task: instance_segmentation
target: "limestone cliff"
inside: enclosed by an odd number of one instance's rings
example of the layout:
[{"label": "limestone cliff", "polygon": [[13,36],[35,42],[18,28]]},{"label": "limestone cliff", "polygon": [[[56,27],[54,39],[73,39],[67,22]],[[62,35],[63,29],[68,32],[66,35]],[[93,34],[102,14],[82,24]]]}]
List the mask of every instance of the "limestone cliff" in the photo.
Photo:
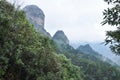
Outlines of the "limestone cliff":
[{"label": "limestone cliff", "polygon": [[29,5],[23,8],[24,12],[25,11],[27,18],[30,22],[31,23],[36,27],[34,28],[44,36],[46,36],[50,38],[51,38],[50,34],[44,29],[44,25],[45,21],[44,22],[45,18],[45,14],[44,13],[40,8],[35,5]]}]

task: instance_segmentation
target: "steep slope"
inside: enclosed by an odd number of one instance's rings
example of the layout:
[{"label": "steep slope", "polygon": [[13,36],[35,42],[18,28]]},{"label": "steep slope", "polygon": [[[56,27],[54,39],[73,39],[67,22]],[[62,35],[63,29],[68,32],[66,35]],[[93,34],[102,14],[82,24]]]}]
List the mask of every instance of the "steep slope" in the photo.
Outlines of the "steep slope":
[{"label": "steep slope", "polygon": [[47,36],[47,37],[51,38],[50,34],[44,29],[44,25],[45,21],[43,20],[45,20],[45,16],[43,11],[38,7],[35,5],[29,5],[23,8],[23,9],[25,12],[28,20],[34,25],[36,30],[40,32],[43,36]]},{"label": "steep slope", "polygon": [[[53,37],[53,39],[55,42],[57,46],[56,45],[57,49],[57,52],[60,53],[64,54],[65,56],[71,60],[73,64],[80,67],[83,73],[84,80],[105,80],[105,79],[109,80],[113,80],[113,78],[114,78],[118,79],[120,74],[119,75],[119,71],[116,66],[111,65],[109,62],[112,62],[110,61],[106,58],[101,55],[92,49],[90,45],[88,44],[84,46],[80,46],[76,51],[72,46],[70,46],[68,42],[69,42],[68,38],[67,37],[64,33],[63,31],[58,31]],[[109,71],[110,69],[111,71],[110,75],[108,75]],[[116,76],[112,75],[112,73],[113,75],[115,71]]]},{"label": "steep slope", "polygon": [[0,0],[0,80],[83,80],[81,75],[81,71],[80,68],[72,64],[71,63],[64,55],[59,55],[54,52],[54,49],[51,40],[45,37],[41,36],[39,32],[36,32],[36,31],[33,27],[28,21],[25,16],[24,12],[15,8],[12,4],[9,3],[5,0]]}]

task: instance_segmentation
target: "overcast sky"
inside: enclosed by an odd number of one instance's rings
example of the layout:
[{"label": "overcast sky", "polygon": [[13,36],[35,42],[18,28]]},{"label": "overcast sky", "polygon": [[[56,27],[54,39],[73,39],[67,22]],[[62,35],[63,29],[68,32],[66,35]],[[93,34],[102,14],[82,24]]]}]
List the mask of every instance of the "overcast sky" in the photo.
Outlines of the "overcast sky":
[{"label": "overcast sky", "polygon": [[[63,30],[67,36],[69,38],[70,42],[103,42],[103,41],[105,38],[105,31],[108,30],[112,29],[112,27],[105,26],[101,26],[102,18],[102,12],[107,6],[107,4],[103,1],[105,0],[15,0],[16,1],[23,6],[27,5],[34,4],[38,6],[44,11],[45,15],[45,29],[53,36],[56,31],[59,30]],[[9,0],[9,1],[13,1],[14,0]]]}]

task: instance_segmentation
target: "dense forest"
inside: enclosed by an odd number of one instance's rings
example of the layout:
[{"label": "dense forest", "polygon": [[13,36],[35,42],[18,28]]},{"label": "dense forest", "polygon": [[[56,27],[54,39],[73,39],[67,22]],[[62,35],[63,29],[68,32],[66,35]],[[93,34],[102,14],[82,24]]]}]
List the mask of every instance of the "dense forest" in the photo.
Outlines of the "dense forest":
[{"label": "dense forest", "polygon": [[119,80],[120,78],[120,67],[116,65],[113,65],[106,61],[104,61],[99,58],[102,56],[96,53],[92,54],[93,55],[86,53],[82,52],[79,48],[75,49],[67,43],[59,43],[59,39],[54,37],[54,39],[44,36],[34,28],[34,25],[27,19],[24,11],[10,3],[5,0],[0,0],[0,80]]}]

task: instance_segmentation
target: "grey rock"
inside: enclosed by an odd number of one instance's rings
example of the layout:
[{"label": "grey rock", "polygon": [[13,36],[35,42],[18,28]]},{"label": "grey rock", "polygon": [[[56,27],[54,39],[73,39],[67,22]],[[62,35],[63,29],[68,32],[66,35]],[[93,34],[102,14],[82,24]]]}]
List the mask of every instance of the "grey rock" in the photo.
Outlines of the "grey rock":
[{"label": "grey rock", "polygon": [[50,38],[51,38],[51,36],[44,28],[44,24],[45,20],[44,22],[45,18],[45,15],[43,11],[38,7],[35,5],[29,5],[23,8],[24,12],[25,11],[27,19],[31,22],[29,23],[32,23],[33,24],[36,30],[36,31],[40,32],[42,36],[46,36]]}]

